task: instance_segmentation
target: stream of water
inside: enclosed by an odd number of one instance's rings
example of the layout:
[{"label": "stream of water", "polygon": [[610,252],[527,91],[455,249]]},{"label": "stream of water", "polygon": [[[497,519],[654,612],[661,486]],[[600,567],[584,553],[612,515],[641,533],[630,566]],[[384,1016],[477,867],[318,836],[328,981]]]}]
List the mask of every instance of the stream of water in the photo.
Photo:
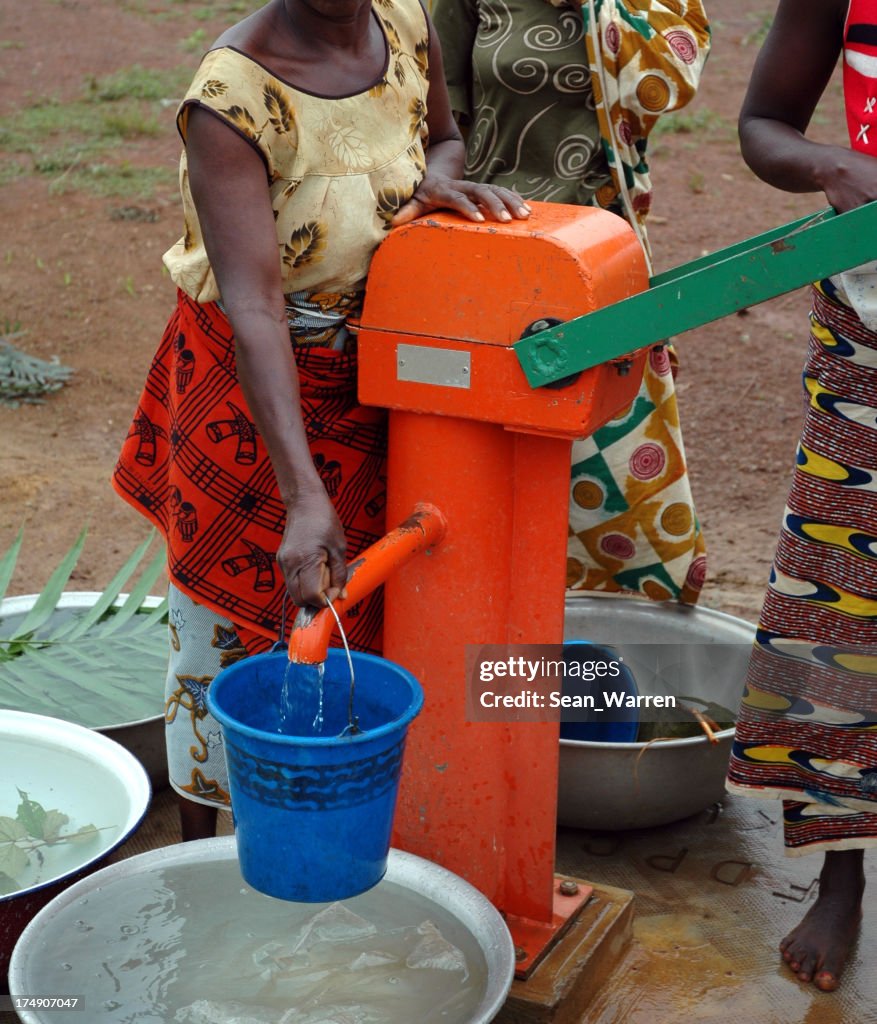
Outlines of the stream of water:
[{"label": "stream of water", "polygon": [[289,661],[285,670],[279,705],[278,733],[290,735],[319,736],[323,734],[324,722],[324,692],[325,662],[314,664],[293,663]]}]

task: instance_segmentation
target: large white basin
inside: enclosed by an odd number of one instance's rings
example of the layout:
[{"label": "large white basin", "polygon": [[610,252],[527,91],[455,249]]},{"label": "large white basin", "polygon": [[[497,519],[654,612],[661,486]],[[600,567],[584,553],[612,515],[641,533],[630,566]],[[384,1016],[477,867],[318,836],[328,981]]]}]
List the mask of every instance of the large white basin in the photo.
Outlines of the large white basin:
[{"label": "large white basin", "polygon": [[[391,966],[381,946],[383,934],[410,928],[412,922],[433,920],[455,946],[470,949],[467,962],[480,970],[476,1002],[462,1013],[452,995],[461,975],[455,970],[432,970],[432,996],[423,997],[414,1016],[387,1017],[387,1022],[440,1021],[444,1024],[486,1024],[499,1012],[512,983],[515,961],[512,939],[499,913],[474,887],[442,867],[410,854],[391,849],[386,877],[368,893],[339,904],[296,904],[270,898],[248,888],[240,876],[234,837],[228,836],[165,847],[114,863],[65,890],[29,924],[15,950],[8,979],[13,996],[63,984],[63,994],[79,994],[106,1024],[134,1019],[201,1021],[203,1017],[265,1022],[312,1020],[305,998],[283,1002],[302,978],[311,998],[317,966],[301,956],[302,915],[350,913],[380,920],[381,932],[368,940],[370,952],[358,955],[352,966],[340,956],[338,973],[316,978],[317,990],[330,992],[314,1013],[313,1020],[373,1020],[368,987],[398,983],[398,992],[417,1000],[424,973]],[[22,1024],[81,1024],[82,1013],[32,1010],[20,1013]],[[358,1001],[363,1004],[363,1015],[337,1004]],[[191,883],[211,897],[201,902],[188,887]]]},{"label": "large white basin", "polygon": [[[151,794],[148,776],[139,761],[117,742],[89,729],[56,718],[0,709],[0,818],[17,819],[23,793],[47,812],[57,810],[70,819],[60,827],[60,836],[77,832],[85,826],[94,825],[97,831],[89,837],[73,842],[56,842],[31,850],[32,842],[23,835],[14,844],[27,852],[27,864],[5,862],[18,884],[13,891],[0,895],[0,971],[4,971],[18,934],[33,915],[64,886],[81,874],[95,868],[139,826],[147,810]],[[9,836],[4,832],[5,848],[9,845]]]}]

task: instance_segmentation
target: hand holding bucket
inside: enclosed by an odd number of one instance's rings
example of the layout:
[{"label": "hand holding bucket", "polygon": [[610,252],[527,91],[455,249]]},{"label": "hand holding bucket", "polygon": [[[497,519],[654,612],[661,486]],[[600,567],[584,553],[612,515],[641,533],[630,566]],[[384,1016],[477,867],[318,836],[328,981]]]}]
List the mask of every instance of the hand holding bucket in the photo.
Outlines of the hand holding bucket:
[{"label": "hand holding bucket", "polygon": [[[407,670],[385,659],[356,651],[349,656],[356,672],[356,710],[360,732],[348,731],[350,671],[345,650],[327,648],[335,620],[330,610],[306,610],[300,612],[290,642],[290,657],[283,651],[257,655],[231,665],[218,674],[208,690],[208,708],[220,723],[225,747],[240,866],[244,880],[261,892],[280,899],[308,902],[326,902],[353,897],[377,884],[385,873],[406,733],[424,703],[421,686]],[[395,567],[441,537],[445,524],[437,510],[419,508],[415,516],[364,553],[351,568],[347,598],[334,602],[339,613],[383,581]],[[291,732],[281,728],[283,687],[287,672],[314,671],[324,663],[323,727],[318,734],[301,720]]]},{"label": "hand holding bucket", "polygon": [[[409,518],[357,557],[349,566],[348,580],[343,594],[332,603],[334,608],[340,615],[386,581],[396,569],[422,551],[441,542],[446,530],[446,522],[442,513],[433,505],[422,503],[417,505]],[[336,620],[329,609],[316,609],[307,607],[299,610],[289,641],[289,660],[296,663],[318,664],[324,661]]]}]

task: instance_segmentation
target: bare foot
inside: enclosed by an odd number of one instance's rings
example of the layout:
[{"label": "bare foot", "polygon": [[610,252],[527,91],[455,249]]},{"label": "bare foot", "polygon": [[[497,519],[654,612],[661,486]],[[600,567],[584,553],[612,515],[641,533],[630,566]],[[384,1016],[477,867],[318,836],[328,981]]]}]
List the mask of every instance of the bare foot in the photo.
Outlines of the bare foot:
[{"label": "bare foot", "polygon": [[814,983],[820,990],[828,992],[837,988],[841,972],[858,934],[862,915],[862,901],[865,884],[863,865],[863,850],[827,852],[820,877],[818,898],[802,920],[779,944],[783,957],[801,981]]}]

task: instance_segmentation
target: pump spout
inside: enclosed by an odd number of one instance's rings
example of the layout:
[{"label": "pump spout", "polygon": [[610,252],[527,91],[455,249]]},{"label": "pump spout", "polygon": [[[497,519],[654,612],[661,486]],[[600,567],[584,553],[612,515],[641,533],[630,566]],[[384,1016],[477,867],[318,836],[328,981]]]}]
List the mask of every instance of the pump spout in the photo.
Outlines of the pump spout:
[{"label": "pump spout", "polygon": [[[350,564],[345,598],[336,600],[334,606],[339,615],[360,601],[389,578],[394,571],[422,551],[441,542],[446,532],[446,520],[440,510],[428,503],[418,503],[410,517],[362,553]],[[329,608],[319,609],[309,607],[300,609],[294,623],[289,642],[289,660],[298,663],[313,664],[325,662],[335,620]]]}]

